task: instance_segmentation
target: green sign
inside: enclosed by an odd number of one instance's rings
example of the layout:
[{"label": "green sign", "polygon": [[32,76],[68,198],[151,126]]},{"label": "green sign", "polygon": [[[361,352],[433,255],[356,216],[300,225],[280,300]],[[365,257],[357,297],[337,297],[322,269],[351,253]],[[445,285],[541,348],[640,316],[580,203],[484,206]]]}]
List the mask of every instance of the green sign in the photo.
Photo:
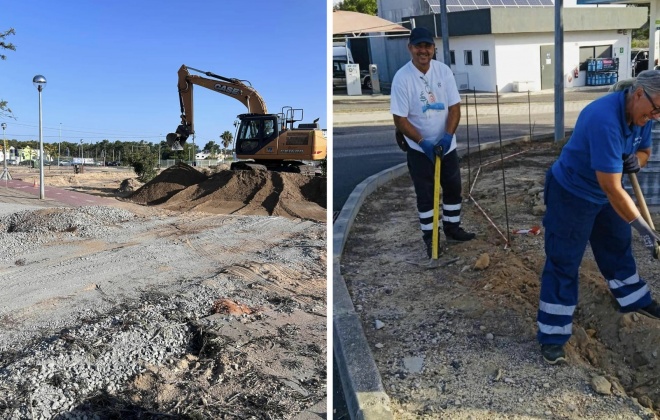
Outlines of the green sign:
[{"label": "green sign", "polygon": [[623,54],[624,52],[624,48],[622,47],[620,47],[620,53]]}]

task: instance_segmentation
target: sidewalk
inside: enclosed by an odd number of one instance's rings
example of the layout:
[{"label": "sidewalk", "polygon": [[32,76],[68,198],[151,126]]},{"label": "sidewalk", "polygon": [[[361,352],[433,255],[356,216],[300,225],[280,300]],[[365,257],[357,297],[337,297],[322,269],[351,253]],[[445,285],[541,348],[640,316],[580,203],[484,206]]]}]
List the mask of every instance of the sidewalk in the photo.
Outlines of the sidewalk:
[{"label": "sidewalk", "polygon": [[[512,115],[543,114],[554,113],[554,91],[549,90],[534,92],[513,92],[501,93],[498,99],[493,92],[474,93],[470,92],[461,92],[462,102],[462,125],[466,116],[489,116],[498,115]],[[351,126],[392,124],[392,116],[389,110],[390,96],[385,94],[372,95],[366,92],[358,96],[349,96],[338,92],[333,95],[333,126]],[[574,112],[580,110],[594,99],[607,91],[608,86],[585,87],[566,89],[564,96],[564,112]]]},{"label": "sidewalk", "polygon": [[30,183],[18,180],[12,180],[6,181],[2,180],[0,183],[0,203],[17,204],[30,206],[49,207],[76,207],[88,205],[111,205],[116,202],[113,199],[101,197],[46,185],[44,187],[44,199],[40,200],[40,188],[38,184]]},{"label": "sidewalk", "polygon": [[[388,420],[394,418],[390,408],[390,400],[384,389],[381,378],[362,328],[361,320],[355,309],[341,271],[341,257],[353,223],[362,205],[371,193],[381,186],[407,172],[407,167],[404,163],[371,176],[358,185],[350,195],[333,225],[333,349],[337,362],[349,412],[352,419]],[[365,95],[359,96],[333,95],[334,126],[358,126],[380,124],[392,124],[392,118],[389,112],[389,95]],[[538,92],[530,95],[517,93],[502,94],[496,99],[494,94],[481,94],[477,103],[491,101],[488,105],[478,104],[479,116],[491,111],[497,116],[497,104],[491,104],[498,99],[508,99],[509,103],[500,106],[499,113],[510,115],[527,115],[530,106],[533,114],[545,113],[554,114],[554,92]],[[565,93],[564,110],[578,113],[584,106],[605,93],[608,87],[578,88]],[[517,138],[504,140],[505,142],[524,141],[528,139]],[[459,145],[458,154],[465,155],[467,150]],[[514,99],[524,99],[524,103],[513,103]],[[469,112],[474,106],[468,106]],[[365,111],[358,111],[361,107]]]}]

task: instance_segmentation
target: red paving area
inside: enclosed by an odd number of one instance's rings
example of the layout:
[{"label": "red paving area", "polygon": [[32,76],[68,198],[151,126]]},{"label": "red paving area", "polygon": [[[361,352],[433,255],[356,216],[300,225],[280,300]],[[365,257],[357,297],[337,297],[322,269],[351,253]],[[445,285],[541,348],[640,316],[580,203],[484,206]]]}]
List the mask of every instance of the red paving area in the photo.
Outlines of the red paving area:
[{"label": "red paving area", "polygon": [[0,180],[0,202],[9,202],[34,205],[39,202],[47,201],[51,205],[57,205],[57,203],[67,206],[76,207],[92,205],[111,205],[117,202],[113,199],[107,198],[68,190],[63,188],[51,187],[47,185],[44,186],[44,200],[40,200],[40,188],[38,183],[35,184],[17,180]]}]

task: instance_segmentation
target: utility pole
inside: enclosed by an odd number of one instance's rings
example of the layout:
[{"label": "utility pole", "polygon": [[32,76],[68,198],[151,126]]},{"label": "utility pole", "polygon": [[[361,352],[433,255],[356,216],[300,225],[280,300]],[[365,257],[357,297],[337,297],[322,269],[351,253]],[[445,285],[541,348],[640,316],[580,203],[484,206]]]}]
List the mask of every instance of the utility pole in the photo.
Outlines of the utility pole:
[{"label": "utility pole", "polygon": [[[4,179],[5,181],[13,179],[12,178],[7,167],[7,143],[5,135],[5,130],[7,126],[7,124],[3,122],[1,125],[3,132],[3,153],[4,169],[2,175],[0,179]],[[7,182],[6,185],[7,187]]]},{"label": "utility pole", "polygon": [[58,152],[58,169],[60,165],[61,145],[61,124],[63,123],[59,123],[59,135]]}]

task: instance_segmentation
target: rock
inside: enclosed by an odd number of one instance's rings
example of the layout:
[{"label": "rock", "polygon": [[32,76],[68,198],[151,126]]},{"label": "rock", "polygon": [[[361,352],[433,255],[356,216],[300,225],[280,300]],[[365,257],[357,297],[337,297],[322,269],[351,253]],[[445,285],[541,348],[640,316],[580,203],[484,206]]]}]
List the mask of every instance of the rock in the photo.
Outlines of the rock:
[{"label": "rock", "polygon": [[538,205],[537,205],[532,208],[532,214],[536,216],[541,216],[545,214],[546,210],[546,206],[542,204]]},{"label": "rock", "polygon": [[385,346],[381,343],[376,343],[375,346],[376,348],[381,349]]},{"label": "rock", "polygon": [[489,254],[485,253],[482,253],[478,258],[476,262],[475,261],[474,269],[478,270],[482,270],[487,269],[490,263],[490,259]]},{"label": "rock", "polygon": [[487,335],[486,333],[486,339],[488,340],[492,340],[494,339],[494,335],[492,333],[488,333]]},{"label": "rock", "polygon": [[540,186],[536,186],[529,189],[528,192],[531,195],[535,195],[544,190],[544,187]]},{"label": "rock", "polygon": [[649,359],[642,353],[641,352],[637,352],[633,355],[632,360],[632,362],[633,366],[637,368],[643,366],[647,365],[649,363]]},{"label": "rock", "polygon": [[382,321],[378,320],[375,320],[375,329],[377,330],[382,329],[385,325]]},{"label": "rock", "polygon": [[637,313],[633,312],[631,316],[634,322],[638,322],[639,320],[639,315]]},{"label": "rock", "polygon": [[404,357],[403,360],[404,367],[408,372],[413,373],[420,373],[423,367],[424,361],[423,357]]},{"label": "rock", "polygon": [[634,321],[632,317],[633,314],[629,313],[628,313],[621,315],[619,323],[620,327],[624,328],[628,328],[632,326]]},{"label": "rock", "polygon": [[644,395],[638,398],[638,400],[639,404],[646,408],[653,409],[653,402],[649,396],[645,395]]},{"label": "rock", "polygon": [[594,391],[600,394],[605,395],[611,395],[611,384],[605,377],[601,376],[596,376],[592,378],[591,384]]},{"label": "rock", "polygon": [[577,346],[582,349],[586,348],[586,346],[589,342],[589,338],[584,328],[580,327],[576,328],[573,334],[575,338]]}]

